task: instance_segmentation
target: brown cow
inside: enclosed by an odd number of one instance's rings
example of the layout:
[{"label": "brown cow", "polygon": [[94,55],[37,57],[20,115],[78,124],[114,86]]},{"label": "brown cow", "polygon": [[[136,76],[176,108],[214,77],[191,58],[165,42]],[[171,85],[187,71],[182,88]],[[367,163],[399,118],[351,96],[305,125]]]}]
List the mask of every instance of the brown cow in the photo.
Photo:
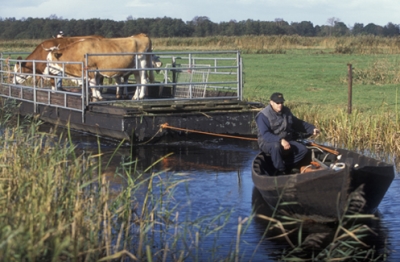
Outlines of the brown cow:
[{"label": "brown cow", "polygon": [[[137,67],[139,69],[148,68],[152,68],[152,54],[137,54],[138,63],[136,66],[136,55],[131,53],[143,53],[152,51],[152,46],[150,38],[145,34],[139,34],[130,37],[122,38],[87,39],[84,41],[76,42],[63,48],[53,47],[48,54],[47,60],[53,62],[49,63],[60,70],[65,70],[66,75],[81,77],[82,73],[82,68],[77,64],[61,64],[56,62],[66,62],[70,61],[79,62],[84,62],[87,70],[99,70],[94,72],[88,71],[89,85],[98,85],[100,75],[109,78],[114,78],[118,85],[121,85],[121,78],[134,73],[136,78],[136,83],[141,84],[147,84],[149,81],[145,70],[123,70]],[[145,85],[141,88],[137,88],[133,99],[143,98],[145,94]],[[114,54],[130,53],[125,55],[90,56],[86,65],[85,54]],[[152,70],[150,70],[150,82],[154,82],[154,76]],[[102,99],[100,92],[98,90],[94,98]]]},{"label": "brown cow", "polygon": [[[57,38],[49,39],[44,41],[36,47],[34,51],[24,59],[29,61],[20,62],[15,64],[14,69],[15,75],[14,73],[13,84],[19,83],[20,84],[24,82],[28,78],[26,74],[32,74],[35,67],[35,74],[42,75],[52,74],[48,67],[47,68],[47,63],[41,62],[33,62],[36,60],[41,60],[45,61],[47,59],[48,51],[45,50],[55,46],[59,46],[59,48],[63,48],[73,43],[78,41],[82,41],[82,39],[99,39],[104,37],[97,35],[93,35],[89,36],[85,36],[69,37]],[[51,78],[52,87],[54,90],[54,78]],[[36,85],[40,77],[40,76],[36,77]],[[57,72],[53,72],[53,74],[57,74]],[[22,59],[20,56],[18,59]],[[25,73],[23,74],[17,74],[19,73]]]}]

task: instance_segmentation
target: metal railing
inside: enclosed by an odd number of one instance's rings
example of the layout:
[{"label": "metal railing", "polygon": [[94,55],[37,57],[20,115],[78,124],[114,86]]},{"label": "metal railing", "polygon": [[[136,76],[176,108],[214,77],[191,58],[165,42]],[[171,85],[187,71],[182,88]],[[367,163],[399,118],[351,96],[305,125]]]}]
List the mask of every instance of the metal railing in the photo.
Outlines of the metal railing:
[{"label": "metal railing", "polygon": [[[81,103],[79,105],[70,103],[68,97],[87,97],[84,89],[78,87],[78,84],[74,84],[77,88],[72,92],[68,90],[74,85],[64,85],[64,89],[60,90],[52,89],[51,85],[46,85],[46,82],[53,82],[56,86],[58,81],[62,81],[66,83],[84,83],[84,77],[74,77],[68,76],[61,72],[57,75],[53,74],[39,74],[37,68],[39,64],[48,64],[48,61],[44,60],[28,60],[11,58],[22,53],[0,53],[0,96],[15,99],[19,101],[29,102],[33,103],[33,113],[38,113],[38,105],[44,105],[67,109],[80,112],[82,116],[82,122],[84,122],[84,115],[86,104],[84,99],[80,99]],[[23,63],[30,63],[30,70],[23,71],[21,67],[15,72],[14,65]],[[83,62],[69,62],[69,64],[78,64],[83,68]],[[18,83],[16,76],[22,82]]]},{"label": "metal railing", "polygon": [[[86,65],[90,63],[90,59],[94,57],[104,57],[105,59],[109,56],[131,56],[135,59],[132,68],[87,69],[87,74],[92,73],[106,74],[112,72],[118,72],[122,75],[127,74],[131,75],[124,86],[135,89],[143,85],[137,83],[132,77],[135,73],[138,74],[142,69],[138,67],[139,63],[137,54],[141,54],[145,55],[150,54],[159,58],[164,65],[158,68],[145,68],[146,71],[161,72],[159,73],[154,73],[156,82],[144,85],[149,89],[156,89],[159,97],[153,97],[150,99],[155,100],[159,99],[164,100],[197,99],[233,99],[242,100],[242,90],[243,86],[242,79],[242,72],[243,68],[240,53],[237,51],[210,51],[208,52],[163,52],[141,53],[101,54],[87,54],[85,60]],[[215,95],[211,92],[207,92],[207,95],[201,96],[175,96],[178,89],[188,88],[188,92],[197,86],[204,86],[206,91],[224,92],[228,93],[223,97]],[[167,87],[172,89],[172,96],[162,96],[163,92]],[[202,73],[202,71],[207,71],[207,76],[200,79],[193,76]],[[115,85],[100,85],[95,88],[110,88],[115,87]],[[179,77],[185,74],[193,74],[191,76]]]},{"label": "metal railing", "polygon": [[[86,54],[82,62],[57,62],[58,67],[64,69],[72,64],[80,67],[82,71],[79,77],[70,76],[59,69],[44,73],[39,73],[38,66],[45,64],[51,69],[51,62],[44,60],[32,60],[16,59],[17,55],[26,57],[27,53],[0,53],[0,81],[1,89],[0,96],[13,98],[18,100],[32,102],[36,111],[38,105],[49,105],[81,112],[83,123],[85,119],[85,110],[89,104],[100,103],[115,103],[118,99],[113,95],[108,95],[104,101],[90,101],[90,92],[89,87],[100,90],[115,89],[117,80],[113,79],[111,83],[93,83],[89,84],[89,76],[100,74],[106,75],[113,71],[115,75],[125,76],[126,81],[122,86],[127,87],[131,96],[139,86],[146,86],[148,92],[143,100],[176,100],[227,99],[242,100],[242,92],[243,84],[242,76],[243,66],[239,51],[210,51],[208,52],[163,52],[141,53],[95,54]],[[93,68],[87,67],[91,59],[105,58],[106,61],[109,56],[131,56],[134,62],[131,68]],[[139,54],[144,55],[151,54],[164,64],[160,67],[140,68]],[[155,82],[143,85],[136,82],[135,76],[144,70],[149,74],[153,71]],[[76,105],[72,106],[67,102],[70,96],[82,98],[79,109]],[[31,65],[31,70],[18,70],[14,73],[14,66],[23,62]],[[54,96],[63,97],[63,103],[53,103]],[[50,82],[56,87],[58,83],[62,83],[62,88],[52,89]],[[18,84],[16,77],[26,80]],[[123,100],[127,102],[134,103],[139,100]],[[42,99],[45,92],[46,99]],[[39,100],[38,93],[42,94]]]}]

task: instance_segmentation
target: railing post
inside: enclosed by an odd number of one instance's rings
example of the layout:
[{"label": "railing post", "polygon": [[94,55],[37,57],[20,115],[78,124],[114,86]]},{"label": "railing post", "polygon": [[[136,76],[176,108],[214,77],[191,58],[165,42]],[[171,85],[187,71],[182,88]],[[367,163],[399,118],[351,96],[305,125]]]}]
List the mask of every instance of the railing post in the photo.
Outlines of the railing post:
[{"label": "railing post", "polygon": [[348,114],[351,114],[352,112],[352,65],[350,64],[348,64]]},{"label": "railing post", "polygon": [[237,88],[237,95],[239,100],[242,101],[243,99],[243,93],[242,95],[243,89],[243,74],[242,76],[243,70],[243,64],[242,58],[239,51],[237,51],[237,79],[238,83]]}]

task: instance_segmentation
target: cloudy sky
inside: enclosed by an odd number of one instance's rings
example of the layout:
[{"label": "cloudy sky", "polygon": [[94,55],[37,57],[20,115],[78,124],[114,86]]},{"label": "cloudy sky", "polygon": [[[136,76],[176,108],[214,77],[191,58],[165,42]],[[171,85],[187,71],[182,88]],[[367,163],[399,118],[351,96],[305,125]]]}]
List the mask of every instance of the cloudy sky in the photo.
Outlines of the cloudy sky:
[{"label": "cloudy sky", "polygon": [[134,18],[148,18],[167,17],[181,19],[185,22],[191,20],[197,16],[206,16],[214,23],[227,22],[231,20],[242,21],[248,19],[266,21],[273,21],[278,18],[290,22],[311,21],[314,25],[327,25],[328,18],[336,18],[351,28],[356,22],[366,24],[371,23],[383,26],[390,22],[394,24],[400,24],[400,1],[396,0],[289,0],[162,0],[62,0],[1,0],[0,18],[47,18],[53,15],[65,19],[88,19],[92,18],[107,19],[118,21],[126,20],[130,15]]}]

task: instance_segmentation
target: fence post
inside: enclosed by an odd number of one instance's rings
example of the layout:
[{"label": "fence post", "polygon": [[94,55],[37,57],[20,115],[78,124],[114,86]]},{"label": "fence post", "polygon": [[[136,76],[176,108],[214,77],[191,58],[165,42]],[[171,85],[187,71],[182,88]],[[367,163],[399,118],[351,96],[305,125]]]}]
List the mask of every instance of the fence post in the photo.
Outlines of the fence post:
[{"label": "fence post", "polygon": [[348,114],[351,114],[352,112],[352,66],[351,64],[347,64],[348,66]]}]

